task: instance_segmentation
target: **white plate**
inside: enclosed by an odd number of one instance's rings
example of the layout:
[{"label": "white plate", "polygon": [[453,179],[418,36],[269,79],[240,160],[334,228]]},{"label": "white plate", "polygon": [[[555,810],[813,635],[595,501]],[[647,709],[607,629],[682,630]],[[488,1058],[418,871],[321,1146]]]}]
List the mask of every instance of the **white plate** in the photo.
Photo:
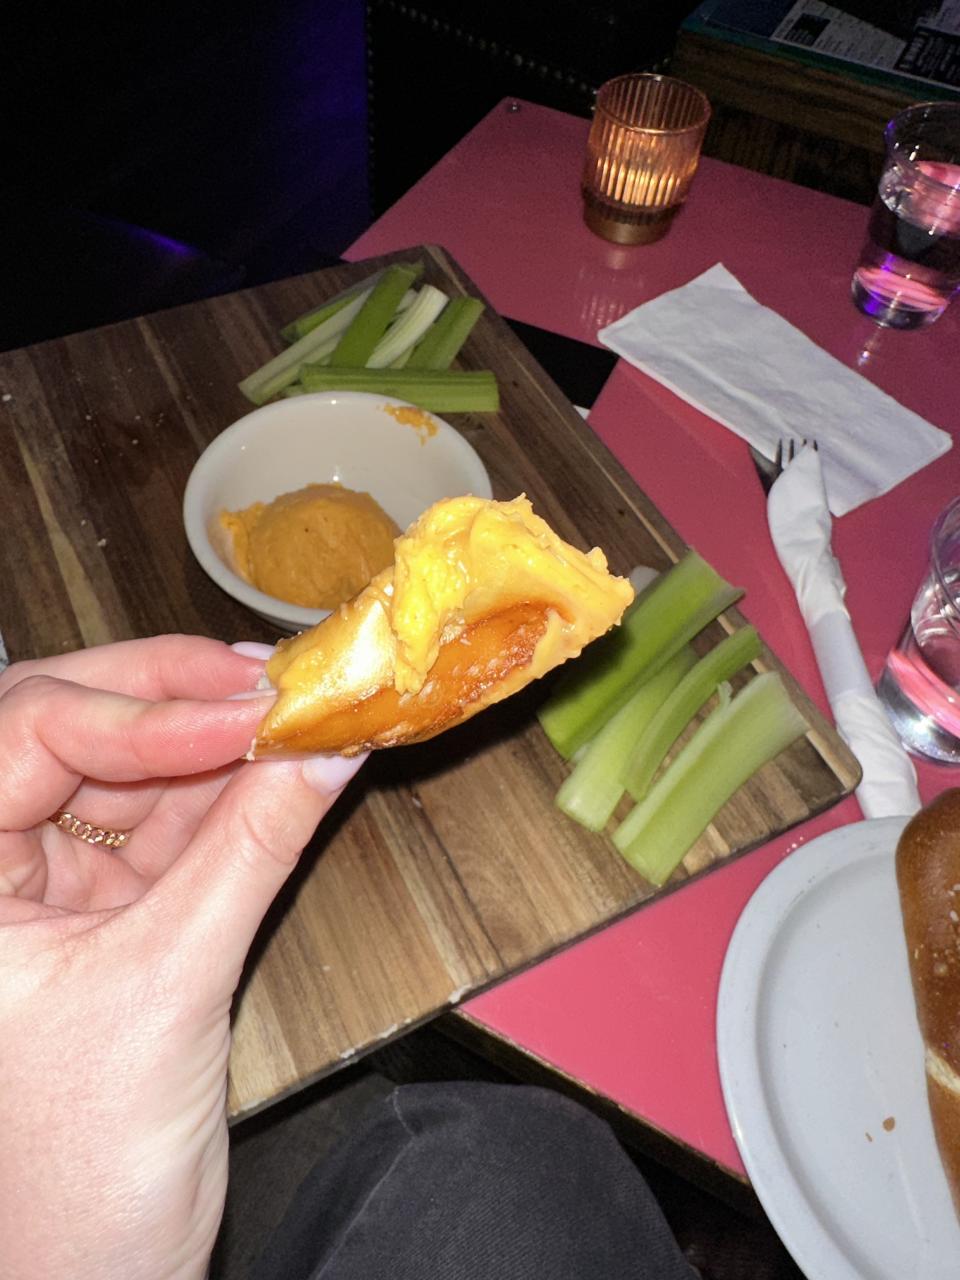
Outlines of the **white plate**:
[{"label": "white plate", "polygon": [[937,1152],[926,1097],[922,1043],[917,1026],[894,871],[894,849],[905,819],[885,818],[836,829],[796,851],[769,875],[749,902],[734,932],[721,975],[717,1021],[721,1081],[734,1135],[756,1193],[780,1237],[809,1280],[956,1280],[960,1273],[960,1230]]}]

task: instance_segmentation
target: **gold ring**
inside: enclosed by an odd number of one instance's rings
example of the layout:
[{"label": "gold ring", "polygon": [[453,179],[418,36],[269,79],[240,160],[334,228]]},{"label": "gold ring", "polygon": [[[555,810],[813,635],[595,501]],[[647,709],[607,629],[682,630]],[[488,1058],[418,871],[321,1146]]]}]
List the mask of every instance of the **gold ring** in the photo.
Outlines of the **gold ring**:
[{"label": "gold ring", "polygon": [[129,839],[130,833],[95,826],[76,817],[67,811],[61,810],[48,819],[53,824],[67,833],[89,844],[114,849],[122,848]]}]

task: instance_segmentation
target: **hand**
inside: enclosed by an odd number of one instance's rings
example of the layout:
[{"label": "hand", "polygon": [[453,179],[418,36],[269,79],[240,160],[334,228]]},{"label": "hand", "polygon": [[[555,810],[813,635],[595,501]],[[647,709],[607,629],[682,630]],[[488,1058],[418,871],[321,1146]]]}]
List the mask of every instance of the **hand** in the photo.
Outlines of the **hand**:
[{"label": "hand", "polygon": [[[225,1103],[230,1007],[246,953],[265,912],[320,820],[361,761],[329,757],[255,764],[240,762],[269,703],[265,698],[226,699],[255,688],[264,664],[213,640],[173,636],[118,644],[11,667],[0,679],[0,1141],[0,1276],[5,1280],[129,1280],[203,1276],[222,1214],[227,1174]],[[90,846],[46,820],[62,808],[96,825],[132,833],[122,850]]]}]

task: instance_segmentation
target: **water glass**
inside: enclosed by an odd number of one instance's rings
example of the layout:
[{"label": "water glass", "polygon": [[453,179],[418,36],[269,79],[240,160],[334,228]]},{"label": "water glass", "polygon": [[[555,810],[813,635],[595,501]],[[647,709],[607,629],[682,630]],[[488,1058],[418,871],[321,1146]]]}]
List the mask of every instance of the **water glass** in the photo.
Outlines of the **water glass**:
[{"label": "water glass", "polygon": [[710,103],[699,90],[675,78],[648,73],[623,75],[603,84],[598,91],[581,184],[585,222],[590,229],[603,238],[621,244],[649,243],[662,237],[686,198],[697,168],[704,134],[710,115]]},{"label": "water glass", "polygon": [[916,329],[936,321],[960,287],[960,103],[922,103],[906,109],[889,122],[885,129],[886,157],[868,227],[866,240],[853,278],[852,292],[855,305],[879,324],[896,329]]},{"label": "water glass", "polygon": [[960,763],[960,497],[947,507],[935,524],[931,536],[931,568],[914,601],[911,616],[901,638],[889,654],[878,685],[878,693],[897,732],[908,750],[931,759],[954,764]]}]

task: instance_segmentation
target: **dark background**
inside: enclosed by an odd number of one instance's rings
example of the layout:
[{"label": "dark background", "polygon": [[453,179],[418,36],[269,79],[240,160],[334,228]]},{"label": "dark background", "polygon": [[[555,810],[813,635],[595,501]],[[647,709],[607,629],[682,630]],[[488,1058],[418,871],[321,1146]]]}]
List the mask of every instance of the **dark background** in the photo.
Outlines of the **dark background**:
[{"label": "dark background", "polygon": [[392,0],[239,0],[229,5],[171,1],[161,7],[107,4],[5,6],[0,21],[3,75],[0,87],[5,196],[0,217],[0,350],[209,294],[314,268],[335,257],[502,97],[523,97],[588,116],[596,86],[614,74],[662,64],[693,0],[609,0],[587,5],[561,0],[426,1],[415,6]]},{"label": "dark background", "polygon": [[[793,89],[784,91],[790,64],[777,55],[760,64],[721,30],[704,44],[680,29],[697,0],[289,0],[169,1],[163,6],[82,3],[5,6],[0,11],[0,124],[4,198],[0,206],[0,350],[327,265],[496,104],[513,96],[589,117],[598,85],[628,70],[674,70],[708,91],[714,109],[703,153],[868,204],[876,187],[884,122],[904,103],[865,91],[853,125],[842,110],[830,115],[831,85],[793,62]],[[844,0],[840,7],[891,22],[917,6]],[[781,9],[785,0],[753,0],[756,5]]]}]

